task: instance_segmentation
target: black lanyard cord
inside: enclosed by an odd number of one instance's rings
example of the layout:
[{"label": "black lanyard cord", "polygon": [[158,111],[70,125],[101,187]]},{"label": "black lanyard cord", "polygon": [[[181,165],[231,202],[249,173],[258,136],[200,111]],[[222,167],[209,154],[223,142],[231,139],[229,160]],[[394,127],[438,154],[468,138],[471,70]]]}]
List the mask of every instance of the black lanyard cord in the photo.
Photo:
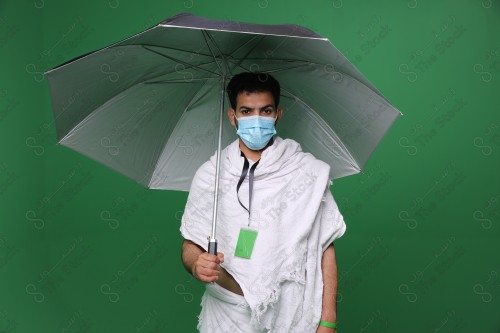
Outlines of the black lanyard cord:
[{"label": "black lanyard cord", "polygon": [[245,159],[241,175],[237,185],[237,197],[240,204],[249,214],[249,218],[250,217],[251,207],[252,198],[253,184],[254,173],[255,169],[260,161],[260,159],[256,162],[254,163],[250,169],[249,180],[249,205],[248,209],[243,205],[239,198],[238,192],[244,180],[245,179],[249,169],[249,162],[245,155],[241,151],[241,156],[245,158]]}]

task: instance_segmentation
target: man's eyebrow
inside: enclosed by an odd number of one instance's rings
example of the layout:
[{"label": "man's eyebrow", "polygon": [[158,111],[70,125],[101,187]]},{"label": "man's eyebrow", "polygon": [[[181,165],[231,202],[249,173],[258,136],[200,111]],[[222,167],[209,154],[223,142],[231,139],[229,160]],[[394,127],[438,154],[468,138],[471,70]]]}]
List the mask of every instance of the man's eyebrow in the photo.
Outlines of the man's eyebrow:
[{"label": "man's eyebrow", "polygon": [[260,109],[263,110],[270,107],[273,108],[274,108],[274,105],[273,104],[269,104],[265,106]]},{"label": "man's eyebrow", "polygon": [[[273,104],[270,104],[266,105],[259,109],[262,110],[263,110],[270,107],[274,108],[274,105]],[[250,109],[250,110],[253,108],[246,106],[242,105],[244,106],[240,106],[239,109]]]}]

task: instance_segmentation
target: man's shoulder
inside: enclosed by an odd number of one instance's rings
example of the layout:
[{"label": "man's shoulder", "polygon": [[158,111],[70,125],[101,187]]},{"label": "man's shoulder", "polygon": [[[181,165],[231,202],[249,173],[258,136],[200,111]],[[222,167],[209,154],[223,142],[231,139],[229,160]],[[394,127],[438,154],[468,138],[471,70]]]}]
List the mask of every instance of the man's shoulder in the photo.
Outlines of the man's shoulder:
[{"label": "man's shoulder", "polygon": [[294,154],[297,159],[304,165],[305,164],[309,165],[313,167],[323,168],[327,168],[329,170],[330,166],[329,164],[319,159],[315,156],[312,153],[303,151],[301,146],[300,143],[292,139],[288,138],[282,140],[282,142],[287,143],[287,144],[296,146]]},{"label": "man's shoulder", "polygon": [[305,166],[307,166],[307,168],[312,169],[319,173],[320,172],[322,172],[328,175],[330,171],[330,165],[327,163],[317,158],[312,154],[307,152],[303,152],[302,154],[301,163]]},{"label": "man's shoulder", "polygon": [[213,185],[213,180],[215,176],[215,168],[212,163],[210,158],[200,166],[196,171],[193,177],[190,191],[196,188],[206,188]]},{"label": "man's shoulder", "polygon": [[[194,175],[193,182],[197,182],[198,184],[203,183],[213,186],[213,182],[216,172],[216,168],[217,150],[213,155],[200,166],[199,166]],[[223,149],[221,150],[220,154],[221,164],[224,164],[224,162],[228,157],[228,153],[229,155],[233,149],[234,151],[236,143],[234,141],[228,145]]]},{"label": "man's shoulder", "polygon": [[[198,169],[197,171],[203,172],[211,169],[215,170],[216,164],[217,155],[217,151],[215,151]],[[222,161],[232,150],[234,150],[238,142],[237,143],[237,140],[229,144],[225,147],[219,152]]]}]

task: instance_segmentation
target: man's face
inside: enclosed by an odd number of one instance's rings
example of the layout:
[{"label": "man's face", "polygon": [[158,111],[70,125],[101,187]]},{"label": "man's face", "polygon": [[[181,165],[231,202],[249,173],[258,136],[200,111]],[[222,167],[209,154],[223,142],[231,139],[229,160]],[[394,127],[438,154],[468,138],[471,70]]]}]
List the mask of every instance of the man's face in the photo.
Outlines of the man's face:
[{"label": "man's face", "polygon": [[234,116],[235,113],[237,118],[243,117],[261,115],[259,116],[275,118],[277,115],[276,124],[277,124],[281,118],[282,112],[281,107],[275,108],[273,95],[269,92],[255,92],[251,93],[243,92],[237,95],[236,109],[234,110],[230,107],[228,111],[229,120],[233,126],[236,126],[237,120]]}]

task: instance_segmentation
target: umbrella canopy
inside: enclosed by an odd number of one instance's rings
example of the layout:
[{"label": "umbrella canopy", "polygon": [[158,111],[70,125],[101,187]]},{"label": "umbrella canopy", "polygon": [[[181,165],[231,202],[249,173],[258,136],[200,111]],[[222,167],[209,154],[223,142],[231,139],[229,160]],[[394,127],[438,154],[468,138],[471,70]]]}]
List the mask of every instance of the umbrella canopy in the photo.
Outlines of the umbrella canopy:
[{"label": "umbrella canopy", "polygon": [[195,172],[218,148],[218,127],[224,126],[221,144],[225,146],[237,138],[235,132],[228,122],[220,123],[225,100],[224,88],[232,76],[243,71],[269,72],[279,81],[282,88],[281,99],[284,115],[277,130],[280,136],[291,138],[299,142],[304,150],[331,165],[331,179],[359,173],[382,138],[400,113],[326,38],[298,25],[262,25],[207,19],[188,14],[180,14],[122,41],[72,60],[47,72],[50,89],[58,143],[75,150],[123,174],[148,188],[188,191]]}]

